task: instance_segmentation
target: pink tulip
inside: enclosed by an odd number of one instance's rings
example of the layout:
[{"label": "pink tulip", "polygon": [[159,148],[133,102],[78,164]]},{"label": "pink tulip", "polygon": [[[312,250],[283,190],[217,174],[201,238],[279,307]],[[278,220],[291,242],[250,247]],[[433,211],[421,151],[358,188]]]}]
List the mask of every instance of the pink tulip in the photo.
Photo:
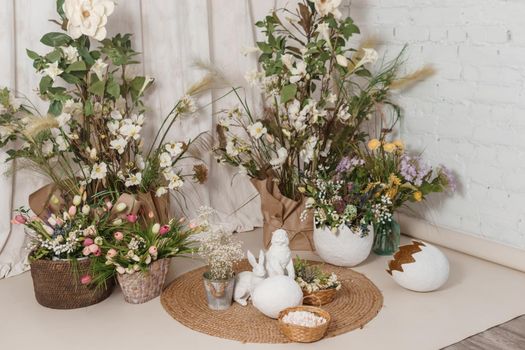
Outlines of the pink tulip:
[{"label": "pink tulip", "polygon": [[126,217],[128,221],[128,222],[133,223],[134,223],[138,220],[138,216],[134,214],[128,214]]},{"label": "pink tulip", "polygon": [[124,236],[122,232],[118,231],[114,233],[114,238],[119,241],[123,239]]},{"label": "pink tulip", "polygon": [[87,256],[91,254],[90,249],[89,251],[89,246],[88,248],[87,246],[83,248],[82,253],[85,256]]},{"label": "pink tulip", "polygon": [[96,244],[90,244],[92,245],[88,246],[89,251],[94,254],[98,252],[99,252],[100,249],[98,245]]},{"label": "pink tulip", "polygon": [[27,222],[26,218],[22,215],[18,214],[19,215],[16,215],[14,219],[14,223],[21,224],[25,224]]},{"label": "pink tulip", "polygon": [[68,214],[73,217],[74,216],[75,216],[77,212],[77,208],[75,206],[71,206],[68,211]]},{"label": "pink tulip", "polygon": [[164,225],[160,228],[159,233],[159,235],[163,235],[167,234],[170,230],[170,226],[168,225]]},{"label": "pink tulip", "polygon": [[157,247],[153,246],[150,246],[148,250],[148,252],[152,255],[157,255],[158,250]]},{"label": "pink tulip", "polygon": [[83,242],[83,246],[86,247],[87,247],[93,244],[94,243],[93,239],[89,238],[86,238]]},{"label": "pink tulip", "polygon": [[108,250],[107,255],[108,258],[112,258],[116,256],[117,255],[117,251],[114,249],[112,248]]},{"label": "pink tulip", "polygon": [[108,210],[111,210],[113,206],[113,204],[109,201],[108,201],[105,203]]},{"label": "pink tulip", "polygon": [[80,280],[81,284],[86,285],[90,283],[91,283],[92,279],[93,278],[89,275],[85,275],[80,278]]}]

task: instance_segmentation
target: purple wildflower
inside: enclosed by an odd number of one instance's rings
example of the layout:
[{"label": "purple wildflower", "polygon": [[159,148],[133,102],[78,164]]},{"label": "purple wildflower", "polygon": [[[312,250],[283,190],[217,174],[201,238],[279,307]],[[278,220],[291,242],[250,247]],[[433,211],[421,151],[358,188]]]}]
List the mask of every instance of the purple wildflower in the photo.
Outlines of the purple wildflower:
[{"label": "purple wildflower", "polygon": [[340,173],[346,171],[350,168],[351,164],[351,161],[349,157],[348,156],[344,156],[339,163],[336,168],[336,172]]},{"label": "purple wildflower", "polygon": [[454,192],[457,190],[457,183],[456,178],[453,174],[452,171],[444,166],[441,166],[441,169],[440,174],[445,181],[449,191]]},{"label": "purple wildflower", "polygon": [[412,183],[417,186],[421,186],[425,177],[432,171],[432,167],[426,163],[422,161],[421,157],[411,157],[405,154],[401,157],[400,168],[400,172],[403,177],[408,181]]},{"label": "purple wildflower", "polygon": [[360,166],[364,164],[364,160],[361,159],[356,157],[350,158],[346,156],[341,159],[341,160],[336,168],[336,173],[341,173],[349,170],[353,167]]}]

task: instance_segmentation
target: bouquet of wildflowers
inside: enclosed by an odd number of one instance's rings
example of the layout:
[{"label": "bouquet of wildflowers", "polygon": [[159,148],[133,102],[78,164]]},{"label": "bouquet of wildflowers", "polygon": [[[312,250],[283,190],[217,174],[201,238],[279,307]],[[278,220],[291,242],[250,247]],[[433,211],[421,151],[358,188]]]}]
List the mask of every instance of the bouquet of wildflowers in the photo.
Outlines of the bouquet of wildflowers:
[{"label": "bouquet of wildflowers", "polygon": [[130,34],[118,34],[112,38],[107,38],[105,25],[115,6],[113,0],[95,0],[88,2],[77,0],[57,0],[57,10],[60,18],[56,22],[62,30],[45,34],[40,41],[50,49],[42,54],[26,50],[37,73],[42,75],[38,88],[39,96],[50,103],[46,114],[41,114],[27,101],[16,100],[7,89],[0,90],[0,146],[7,149],[9,160],[17,159],[26,165],[48,176],[69,201],[83,189],[87,191],[89,200],[92,195],[105,191],[118,194],[125,193],[154,193],[159,197],[171,190],[178,190],[183,186],[185,178],[192,177],[201,182],[206,179],[207,170],[202,163],[193,169],[184,171],[181,163],[184,159],[193,157],[191,146],[197,140],[193,139],[182,142],[166,142],[166,134],[177,119],[196,111],[194,97],[206,87],[204,83],[195,85],[176,104],[163,121],[150,147],[145,148],[141,133],[145,123],[145,108],[142,99],[153,83],[152,78],[135,74],[136,57],[138,53],[132,47]]},{"label": "bouquet of wildflowers", "polygon": [[352,145],[362,138],[361,125],[379,110],[385,111],[387,106],[393,106],[393,114],[400,111],[389,99],[390,86],[395,82],[399,59],[385,65],[379,73],[373,75],[367,67],[379,57],[374,50],[366,47],[356,48],[349,47],[349,39],[360,31],[351,18],[344,18],[338,8],[340,1],[330,0],[301,0],[295,12],[285,10],[272,14],[256,24],[264,33],[267,39],[256,44],[262,71],[251,72],[247,77],[252,84],[261,87],[266,98],[264,112],[260,117],[253,114],[244,99],[239,98],[243,108],[235,108],[220,116],[218,122],[219,144],[215,150],[218,160],[238,167],[252,178],[263,179],[270,178],[278,182],[281,193],[289,198],[296,199],[300,196],[299,190],[309,179],[313,179],[319,166],[335,166],[343,155],[348,154]]},{"label": "bouquet of wildflowers", "polygon": [[363,160],[363,166],[370,181],[368,188],[373,189],[380,201],[377,207],[388,207],[391,213],[407,202],[420,202],[429,194],[435,192],[454,191],[456,187],[456,182],[450,171],[444,166],[433,168],[423,160],[421,156],[412,156],[407,153],[404,143],[400,140],[389,142],[385,140],[372,139],[367,144],[360,152]]},{"label": "bouquet of wildflowers", "polygon": [[357,157],[344,157],[333,171],[328,168],[319,169],[317,176],[306,188],[306,193],[308,197],[306,209],[313,209],[314,217],[314,222],[317,227],[328,227],[335,233],[341,225],[346,225],[355,233],[365,237],[369,232],[369,228],[373,220],[372,206],[374,198],[373,188],[368,187],[367,177],[362,166],[364,161]]}]

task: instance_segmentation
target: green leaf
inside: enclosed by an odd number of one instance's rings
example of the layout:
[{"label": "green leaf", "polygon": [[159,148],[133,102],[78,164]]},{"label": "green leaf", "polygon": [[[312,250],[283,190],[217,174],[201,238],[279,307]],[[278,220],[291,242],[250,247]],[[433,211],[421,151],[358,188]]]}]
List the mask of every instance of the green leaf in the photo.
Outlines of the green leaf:
[{"label": "green leaf", "polygon": [[53,32],[46,34],[40,39],[41,43],[47,46],[55,47],[64,46],[72,41],[71,36],[70,38],[67,34],[56,32]]},{"label": "green leaf", "polygon": [[117,98],[120,96],[120,87],[118,83],[113,80],[112,79],[109,83],[108,81],[107,90],[108,94],[116,99]]},{"label": "green leaf", "polygon": [[354,73],[357,75],[363,77],[372,77],[372,74],[366,69],[360,69]]},{"label": "green leaf", "polygon": [[50,87],[52,86],[53,82],[52,78],[48,76],[44,76],[40,81],[39,85],[39,89],[41,94],[45,94]]},{"label": "green leaf", "polygon": [[281,103],[286,103],[291,100],[294,99],[297,92],[297,86],[294,84],[290,84],[283,87],[280,92],[281,98]]},{"label": "green leaf", "polygon": [[57,7],[56,5],[57,12],[63,20],[66,20],[66,18],[63,7],[65,0],[57,0]]},{"label": "green leaf", "polygon": [[62,108],[63,106],[61,101],[59,100],[54,100],[50,105],[48,112],[53,115],[58,116],[61,114]]},{"label": "green leaf", "polygon": [[93,65],[95,62],[95,60],[91,55],[89,51],[86,47],[82,47],[78,49],[78,51],[80,55],[88,65]]},{"label": "green leaf", "polygon": [[40,58],[40,55],[35,52],[28,49],[26,49],[26,52],[29,58],[31,58],[33,60]]},{"label": "green leaf", "polygon": [[68,66],[66,70],[67,73],[78,71],[83,71],[88,70],[84,61],[76,61]]},{"label": "green leaf", "polygon": [[98,96],[103,97],[104,95],[105,85],[105,81],[101,80],[103,81],[97,81],[90,86],[88,90],[90,92]]},{"label": "green leaf", "polygon": [[77,77],[74,75],[70,73],[62,73],[61,76],[61,78],[65,81],[70,84],[80,84],[81,82],[81,80]]},{"label": "green leaf", "polygon": [[92,102],[89,100],[85,103],[84,108],[84,112],[85,116],[92,116],[94,111]]},{"label": "green leaf", "polygon": [[268,43],[262,42],[257,42],[257,46],[260,48],[263,53],[269,54],[273,52],[272,48]]},{"label": "green leaf", "polygon": [[55,50],[49,53],[45,56],[48,61],[50,62],[54,62],[58,61],[61,57],[62,54],[60,49],[55,49]]}]

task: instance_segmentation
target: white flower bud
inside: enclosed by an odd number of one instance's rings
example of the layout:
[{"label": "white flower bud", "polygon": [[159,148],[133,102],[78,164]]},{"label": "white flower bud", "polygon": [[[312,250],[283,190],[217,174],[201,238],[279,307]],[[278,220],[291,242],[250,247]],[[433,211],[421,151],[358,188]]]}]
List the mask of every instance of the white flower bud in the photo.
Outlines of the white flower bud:
[{"label": "white flower bud", "polygon": [[121,202],[122,203],[118,203],[116,207],[117,212],[121,212],[125,210],[127,206],[126,204]]},{"label": "white flower bud", "polygon": [[81,203],[81,199],[82,200],[80,195],[75,195],[73,199],[73,205],[77,206]]},{"label": "white flower bud", "polygon": [[159,223],[155,223],[152,227],[152,233],[154,234],[158,234],[160,230],[160,225]]},{"label": "white flower bud", "polygon": [[82,212],[84,215],[88,215],[90,212],[90,206],[86,204],[86,206],[85,204],[82,208]]}]

